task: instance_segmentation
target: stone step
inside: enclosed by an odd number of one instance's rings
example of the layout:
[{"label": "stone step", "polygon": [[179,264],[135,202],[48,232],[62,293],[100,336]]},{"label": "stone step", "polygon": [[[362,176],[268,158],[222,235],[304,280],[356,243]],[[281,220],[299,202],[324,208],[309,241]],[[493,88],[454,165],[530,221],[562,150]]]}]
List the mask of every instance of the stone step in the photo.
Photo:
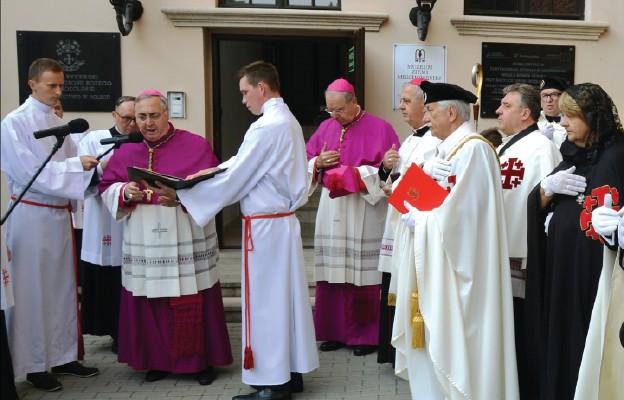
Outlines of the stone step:
[{"label": "stone step", "polygon": [[[236,297],[240,298],[242,295],[242,291],[240,283],[229,283],[221,282],[222,297],[225,298],[232,297]],[[315,283],[310,281],[308,289],[310,297],[315,297]]]},{"label": "stone step", "polygon": [[[223,300],[226,322],[231,323],[238,323],[242,322],[242,318],[241,297],[224,297]],[[314,309],[315,299],[314,297],[310,297],[310,304],[313,310]]]},{"label": "stone step", "polygon": [[[218,264],[223,301],[226,315],[226,322],[241,322],[241,249],[220,249],[220,258]],[[312,307],[315,301],[315,288],[316,282],[314,281],[313,268],[313,249],[304,249],[304,256],[309,289],[309,294]]]}]

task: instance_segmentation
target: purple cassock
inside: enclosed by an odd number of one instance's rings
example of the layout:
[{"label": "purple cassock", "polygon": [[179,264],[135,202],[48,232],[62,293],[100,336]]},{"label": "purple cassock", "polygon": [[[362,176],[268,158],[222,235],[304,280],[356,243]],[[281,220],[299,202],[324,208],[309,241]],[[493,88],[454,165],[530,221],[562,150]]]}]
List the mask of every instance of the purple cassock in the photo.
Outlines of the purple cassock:
[{"label": "purple cassock", "polygon": [[308,160],[319,155],[325,142],[328,150],[336,150],[340,152],[340,165],[356,166],[368,165],[379,167],[387,150],[394,144],[397,150],[400,146],[400,142],[393,128],[387,121],[366,112],[358,121],[361,115],[356,116],[353,124],[348,125],[342,136],[343,126],[333,118],[329,118],[322,123],[306,145],[306,149]]},{"label": "purple cassock", "polygon": [[[384,223],[380,221],[385,218],[386,210],[370,205],[361,205],[362,215],[350,209],[351,201],[366,203],[357,193],[337,198],[321,198],[315,236],[315,269],[322,268],[327,270],[356,269],[353,273],[344,275],[357,275],[366,269],[369,275],[376,273]],[[378,345],[379,305],[380,284],[359,284],[355,282],[334,283],[327,280],[319,280],[316,286],[316,303],[314,313],[314,318],[317,340],[327,340],[340,342],[349,345]],[[351,125],[343,126],[333,118],[326,119],[306,144],[308,160],[318,156],[326,142],[328,150],[337,150],[340,154],[340,166],[360,167],[365,165],[379,167],[386,152],[394,145],[397,150],[400,146],[400,141],[391,125],[387,121],[368,113],[356,115]],[[374,228],[353,233],[351,237],[343,237],[344,227],[352,224],[351,218],[360,218],[364,221],[380,220],[378,233]],[[341,216],[341,222],[334,222],[323,219],[323,215],[328,216],[333,212],[331,202],[345,202],[352,213]],[[343,255],[348,254],[349,260],[342,261],[338,254]],[[347,243],[345,248],[336,248],[336,243]],[[379,273],[379,283],[381,283],[381,273]],[[342,228],[335,225],[343,224]]]},{"label": "purple cassock", "polygon": [[[218,281],[214,285],[195,294],[172,297],[151,297],[136,295],[122,286],[118,346],[118,360],[138,370],[159,370],[177,373],[193,373],[202,371],[211,366],[230,365],[233,360],[225,318],[220,285]],[[217,166],[219,162],[210,145],[204,138],[183,130],[175,129],[170,123],[169,132],[155,142],[127,143],[115,151],[104,171],[99,187],[100,194],[115,182],[128,182],[127,166],[149,168],[149,148],[152,149],[151,168],[156,172],[183,178],[202,169]],[[139,204],[160,207],[157,194],[153,194],[150,201],[145,199]]]}]

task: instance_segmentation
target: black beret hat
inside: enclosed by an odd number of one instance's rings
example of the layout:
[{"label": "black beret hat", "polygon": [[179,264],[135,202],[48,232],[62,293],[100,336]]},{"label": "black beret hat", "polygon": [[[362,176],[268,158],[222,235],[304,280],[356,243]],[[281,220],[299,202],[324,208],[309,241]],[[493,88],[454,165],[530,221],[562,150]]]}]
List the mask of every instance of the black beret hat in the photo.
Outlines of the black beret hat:
[{"label": "black beret hat", "polygon": [[425,100],[424,104],[434,103],[439,101],[448,100],[458,100],[470,103],[476,103],[478,98],[473,93],[466,90],[457,85],[445,83],[434,83],[427,81],[423,81],[420,86],[425,94]]},{"label": "black beret hat", "polygon": [[555,89],[563,92],[569,87],[568,83],[563,79],[559,77],[555,76],[550,76],[543,79],[540,83],[539,91],[547,89]]}]

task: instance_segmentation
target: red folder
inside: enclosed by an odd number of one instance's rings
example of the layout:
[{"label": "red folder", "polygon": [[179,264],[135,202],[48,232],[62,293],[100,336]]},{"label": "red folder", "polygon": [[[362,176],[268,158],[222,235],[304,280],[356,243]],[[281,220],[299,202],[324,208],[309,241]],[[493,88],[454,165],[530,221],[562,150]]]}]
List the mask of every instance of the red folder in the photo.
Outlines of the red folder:
[{"label": "red folder", "polygon": [[404,206],[404,200],[413,206],[422,211],[426,211],[431,210],[439,206],[444,200],[449,193],[444,189],[434,180],[415,164],[412,164],[408,169],[388,199],[389,203],[394,206],[397,210],[403,214],[407,213],[407,209]]}]

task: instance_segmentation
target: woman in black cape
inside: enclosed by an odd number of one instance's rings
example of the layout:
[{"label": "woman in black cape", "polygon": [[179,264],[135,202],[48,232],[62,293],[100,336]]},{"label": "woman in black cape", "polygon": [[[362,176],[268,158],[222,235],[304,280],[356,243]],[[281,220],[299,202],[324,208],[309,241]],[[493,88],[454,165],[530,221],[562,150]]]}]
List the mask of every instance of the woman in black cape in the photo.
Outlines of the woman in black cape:
[{"label": "woman in black cape", "polygon": [[[566,128],[568,136],[561,149],[563,157],[561,164],[532,191],[528,198],[528,258],[527,262],[526,309],[527,349],[535,392],[529,398],[544,400],[562,400],[573,399],[592,309],[596,295],[603,257],[603,240],[591,227],[591,211],[603,204],[604,194],[611,193],[613,197],[613,209],[619,209],[624,202],[624,131],[615,106],[608,94],[598,85],[586,83],[569,87],[560,97],[559,105],[564,117],[561,124]],[[584,179],[586,186],[578,185]]]}]

